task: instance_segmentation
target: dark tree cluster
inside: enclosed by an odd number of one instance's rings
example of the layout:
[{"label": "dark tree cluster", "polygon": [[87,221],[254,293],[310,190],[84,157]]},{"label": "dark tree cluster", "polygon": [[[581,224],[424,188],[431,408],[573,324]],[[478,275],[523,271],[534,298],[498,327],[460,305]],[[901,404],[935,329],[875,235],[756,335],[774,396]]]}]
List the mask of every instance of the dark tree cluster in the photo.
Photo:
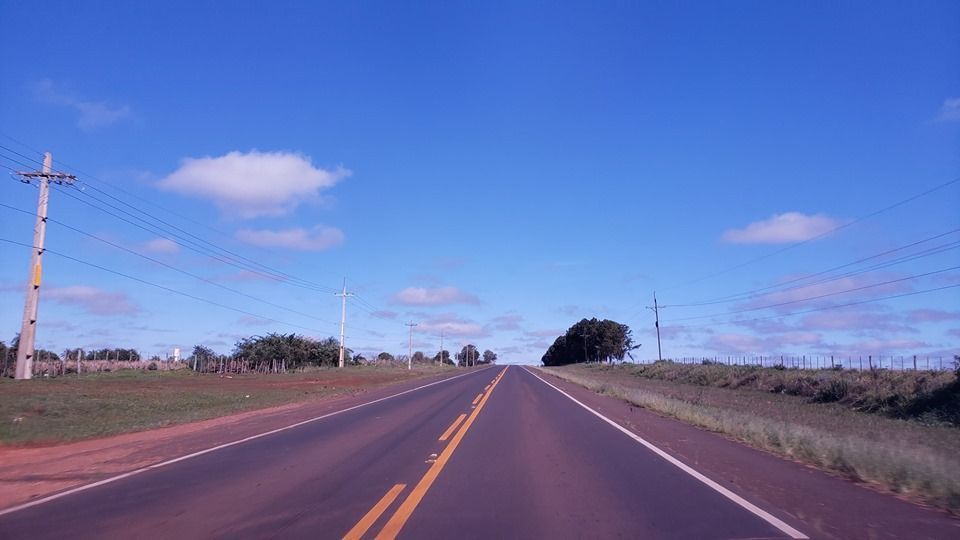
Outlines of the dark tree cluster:
[{"label": "dark tree cluster", "polygon": [[564,335],[558,337],[541,358],[544,366],[555,366],[576,363],[610,361],[614,360],[622,361],[630,351],[640,346],[634,344],[629,326],[606,319],[602,320],[592,319],[583,319],[569,328]]},{"label": "dark tree cluster", "polygon": [[[339,361],[339,341],[332,337],[319,340],[295,334],[282,334],[272,333],[264,336],[255,336],[242,339],[236,344],[233,354],[233,359],[242,360],[252,366],[260,364],[275,365],[280,364],[283,371],[308,366],[337,366]],[[203,354],[210,351],[204,347],[196,347],[193,354]],[[345,360],[352,360],[352,351],[348,349],[345,352]]]},{"label": "dark tree cluster", "polygon": [[456,354],[457,365],[461,367],[496,363],[497,355],[492,351],[486,350],[481,354],[478,348],[472,344],[468,344],[462,348],[460,352]]}]

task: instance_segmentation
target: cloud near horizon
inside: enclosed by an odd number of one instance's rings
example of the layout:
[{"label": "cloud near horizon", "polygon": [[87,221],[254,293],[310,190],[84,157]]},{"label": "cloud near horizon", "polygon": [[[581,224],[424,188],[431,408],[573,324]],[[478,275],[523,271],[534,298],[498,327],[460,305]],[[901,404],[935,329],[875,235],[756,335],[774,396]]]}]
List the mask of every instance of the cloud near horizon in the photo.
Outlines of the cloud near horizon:
[{"label": "cloud near horizon", "polygon": [[139,312],[140,308],[130,300],[126,294],[117,292],[111,292],[95,287],[83,285],[76,285],[64,287],[50,287],[42,292],[42,297],[62,305],[72,305],[90,314],[107,316],[112,315],[131,315]]},{"label": "cloud near horizon", "polygon": [[479,304],[479,298],[474,295],[465,292],[455,287],[448,286],[434,288],[422,287],[408,287],[395,294],[391,299],[393,303],[402,305],[415,306],[437,306],[459,304]]},{"label": "cloud near horizon", "polygon": [[334,227],[316,226],[311,229],[295,228],[283,230],[257,229],[243,229],[236,232],[235,237],[245,243],[261,247],[277,247],[305,251],[321,251],[340,245],[344,242],[344,235],[342,231]]},{"label": "cloud near horizon", "polygon": [[418,323],[418,326],[414,328],[415,332],[424,332],[434,334],[438,334],[442,331],[445,336],[453,338],[479,338],[489,336],[489,332],[481,325],[469,319],[462,319],[452,313],[444,313],[429,318]]},{"label": "cloud near horizon", "polygon": [[729,243],[740,244],[780,244],[800,242],[812,239],[829,232],[843,223],[842,221],[822,214],[809,215],[798,212],[788,212],[781,214],[776,214],[765,220],[753,222],[741,229],[729,229],[723,233],[722,240]]},{"label": "cloud near horizon", "polygon": [[940,122],[951,122],[960,121],[960,98],[948,98],[943,103],[940,108],[936,117],[936,120]]},{"label": "cloud near horizon", "polygon": [[141,246],[143,251],[162,254],[177,254],[180,250],[180,246],[175,242],[166,238],[156,238],[146,242]]},{"label": "cloud near horizon", "polygon": [[84,131],[90,131],[116,122],[120,120],[131,116],[132,110],[128,105],[112,106],[104,102],[99,102],[82,100],[57,90],[50,79],[42,79],[31,85],[35,99],[41,102],[56,105],[69,107],[80,113],[77,122],[77,126]]},{"label": "cloud near horizon", "polygon": [[276,217],[291,213],[303,202],[319,200],[321,192],[332,187],[345,178],[351,175],[351,171],[341,167],[331,170],[315,167],[308,156],[286,151],[262,152],[254,150],[247,153],[234,151],[218,157],[184,158],[178,169],[157,183],[160,189],[213,201],[224,215],[246,219],[258,217]]},{"label": "cloud near horizon", "polygon": [[873,298],[880,296],[912,291],[914,288],[910,280],[896,281],[907,276],[899,273],[875,272],[870,274],[856,275],[843,278],[760,295],[738,305],[738,308],[749,309],[757,309],[768,306],[775,312],[790,312],[806,306],[822,307]]}]

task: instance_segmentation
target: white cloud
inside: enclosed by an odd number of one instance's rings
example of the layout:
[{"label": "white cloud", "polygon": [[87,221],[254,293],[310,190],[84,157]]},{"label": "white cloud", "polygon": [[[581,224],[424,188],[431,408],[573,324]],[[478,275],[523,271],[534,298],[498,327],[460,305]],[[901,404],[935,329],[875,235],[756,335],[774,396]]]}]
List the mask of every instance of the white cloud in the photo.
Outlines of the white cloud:
[{"label": "white cloud", "polygon": [[48,299],[60,304],[76,306],[90,314],[101,315],[135,314],[139,311],[139,307],[133,303],[125,294],[109,292],[95,287],[82,285],[57,288],[49,288],[41,292],[41,297]]},{"label": "white cloud", "polygon": [[108,125],[130,116],[132,111],[128,105],[112,106],[104,102],[85,101],[56,90],[51,80],[43,79],[32,85],[35,98],[41,102],[74,108],[79,114],[77,126],[87,131]]},{"label": "white cloud", "polygon": [[931,345],[924,341],[904,339],[873,339],[842,345],[834,345],[833,348],[837,350],[839,354],[853,355],[870,353],[877,354],[890,354],[902,352],[915,352],[921,349],[929,348]]},{"label": "white cloud", "polygon": [[258,317],[254,316],[244,315],[236,321],[236,324],[247,326],[261,326],[270,325],[272,321]]},{"label": "white cloud", "polygon": [[344,233],[337,228],[321,226],[317,226],[309,230],[297,228],[283,230],[253,229],[245,229],[237,231],[236,238],[241,241],[250,244],[263,247],[279,247],[304,251],[321,251],[342,244],[344,240]]},{"label": "white cloud", "polygon": [[448,337],[472,338],[487,337],[489,334],[483,326],[471,320],[462,319],[451,313],[445,313],[431,317],[426,320],[420,321],[415,329],[416,331],[434,334],[438,334],[442,331]]},{"label": "white cloud", "polygon": [[508,313],[503,315],[495,317],[490,321],[490,326],[493,330],[506,331],[521,330],[520,323],[524,320],[521,315],[514,313]]},{"label": "white cloud", "polygon": [[895,281],[907,277],[902,274],[876,272],[874,273],[847,277],[782,291],[762,295],[741,304],[738,308],[753,309],[769,306],[774,310],[780,312],[787,312],[799,309],[803,306],[828,306],[893,294],[912,291],[913,287],[909,280]]},{"label": "white cloud", "polygon": [[722,352],[751,353],[764,352],[768,352],[762,339],[750,335],[734,333],[724,333],[712,336],[705,342],[705,347],[711,350]]},{"label": "white cloud", "polygon": [[142,245],[142,249],[148,252],[164,254],[174,254],[179,252],[180,246],[174,241],[164,238],[157,238],[147,242]]},{"label": "white cloud", "polygon": [[819,312],[804,316],[796,325],[797,330],[849,331],[859,334],[869,333],[918,332],[916,328],[903,324],[900,312],[892,312],[873,304]]},{"label": "white cloud", "polygon": [[524,335],[526,339],[531,339],[536,340],[544,338],[555,338],[565,334],[566,330],[564,329],[557,328],[555,329],[543,329],[539,330],[525,331]]},{"label": "white cloud", "polygon": [[960,311],[948,311],[936,309],[916,309],[908,312],[907,315],[908,320],[915,322],[937,322],[960,319]]},{"label": "white cloud", "polygon": [[828,232],[840,225],[841,221],[822,214],[808,215],[798,212],[788,212],[783,214],[776,214],[766,220],[754,222],[741,229],[729,229],[723,233],[722,238],[725,242],[743,244],[776,244],[800,242],[814,238]]},{"label": "white cloud", "polygon": [[814,332],[803,332],[797,331],[763,337],[738,333],[720,333],[709,337],[704,343],[704,347],[721,354],[737,353],[742,354],[772,354],[783,351],[786,346],[822,346],[822,336]]},{"label": "white cloud", "polygon": [[395,294],[392,299],[394,303],[406,305],[435,306],[457,304],[479,304],[479,299],[473,295],[462,291],[455,287],[449,286],[431,288],[419,287],[409,287]]},{"label": "white cloud", "polygon": [[945,100],[938,112],[936,119],[938,121],[945,122],[960,121],[960,98],[950,98]]},{"label": "white cloud", "polygon": [[260,152],[255,150],[248,153],[235,151],[219,157],[185,158],[178,169],[157,183],[161,189],[212,200],[224,214],[244,218],[252,218],[260,216],[280,216],[290,213],[303,202],[319,199],[320,193],[352,174],[349,170],[341,168],[330,170],[314,167],[309,157],[289,152]]}]

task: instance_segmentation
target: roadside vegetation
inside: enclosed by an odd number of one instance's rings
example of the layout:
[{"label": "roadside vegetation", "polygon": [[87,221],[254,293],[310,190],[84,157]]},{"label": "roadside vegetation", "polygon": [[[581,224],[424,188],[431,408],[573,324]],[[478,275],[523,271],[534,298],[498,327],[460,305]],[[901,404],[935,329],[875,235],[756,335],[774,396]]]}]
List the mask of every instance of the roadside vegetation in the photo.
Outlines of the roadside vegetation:
[{"label": "roadside vegetation", "polygon": [[357,366],[341,369],[325,367],[304,368],[295,373],[271,375],[243,374],[204,375],[185,369],[174,371],[125,370],[71,377],[18,381],[0,378],[0,446],[45,445],[163,427],[280,405],[348,394],[400,381],[442,373],[451,368],[438,365],[420,364],[409,370],[404,366]]},{"label": "roadside vegetation", "polygon": [[557,338],[542,357],[542,363],[546,366],[556,366],[582,362],[596,362],[617,360],[621,361],[640,345],[634,344],[630,326],[606,319],[602,320],[585,318],[570,327],[565,333]]},{"label": "roadside vegetation", "polygon": [[[33,377],[52,378],[78,373],[103,373],[129,369],[164,371],[184,369],[203,373],[262,374],[281,374],[297,372],[312,368],[338,366],[340,359],[339,341],[332,337],[317,339],[297,334],[268,333],[239,339],[230,354],[221,354],[202,344],[195,345],[190,356],[161,359],[157,356],[143,357],[135,349],[109,348],[86,350],[80,348],[66,349],[60,354],[46,350],[36,350],[33,366]],[[498,355],[489,349],[481,353],[475,344],[468,344],[452,356],[447,349],[430,356],[418,350],[409,357],[405,354],[397,355],[384,351],[369,359],[348,348],[344,348],[344,365],[364,366],[447,365],[471,366],[495,363]],[[20,337],[16,335],[9,346],[0,340],[0,377],[13,377]]]},{"label": "roadside vegetation", "polygon": [[918,499],[960,514],[960,428],[957,415],[960,396],[960,368],[955,372],[804,370],[715,365],[688,365],[660,362],[648,365],[620,364],[580,364],[540,369],[571,382],[703,428],[723,434],[753,446]]}]

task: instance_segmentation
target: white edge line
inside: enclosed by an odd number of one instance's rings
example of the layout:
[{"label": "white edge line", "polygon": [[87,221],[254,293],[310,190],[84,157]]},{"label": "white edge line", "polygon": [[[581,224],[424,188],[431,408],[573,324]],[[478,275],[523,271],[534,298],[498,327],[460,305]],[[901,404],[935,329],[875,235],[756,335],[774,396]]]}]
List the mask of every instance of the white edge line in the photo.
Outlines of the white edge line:
[{"label": "white edge line", "polygon": [[799,540],[807,540],[810,538],[776,517],[746,500],[740,496],[707,477],[636,434],[581,402],[563,390],[545,380],[525,367],[526,371],[544,383],[562,394],[577,404],[627,435],[673,465],[705,484],[738,505],[747,510],[794,539]]},{"label": "white edge line", "polygon": [[475,373],[475,371],[447,378],[387,396],[285,426],[182,456],[127,472],[95,482],[83,485],[61,492],[12,507],[0,510],[0,516],[6,515],[100,486],[111,483],[155,469],[163,467],[219,450],[237,445],[284,431],[380,402],[397,397],[435,385],[454,380]]}]

